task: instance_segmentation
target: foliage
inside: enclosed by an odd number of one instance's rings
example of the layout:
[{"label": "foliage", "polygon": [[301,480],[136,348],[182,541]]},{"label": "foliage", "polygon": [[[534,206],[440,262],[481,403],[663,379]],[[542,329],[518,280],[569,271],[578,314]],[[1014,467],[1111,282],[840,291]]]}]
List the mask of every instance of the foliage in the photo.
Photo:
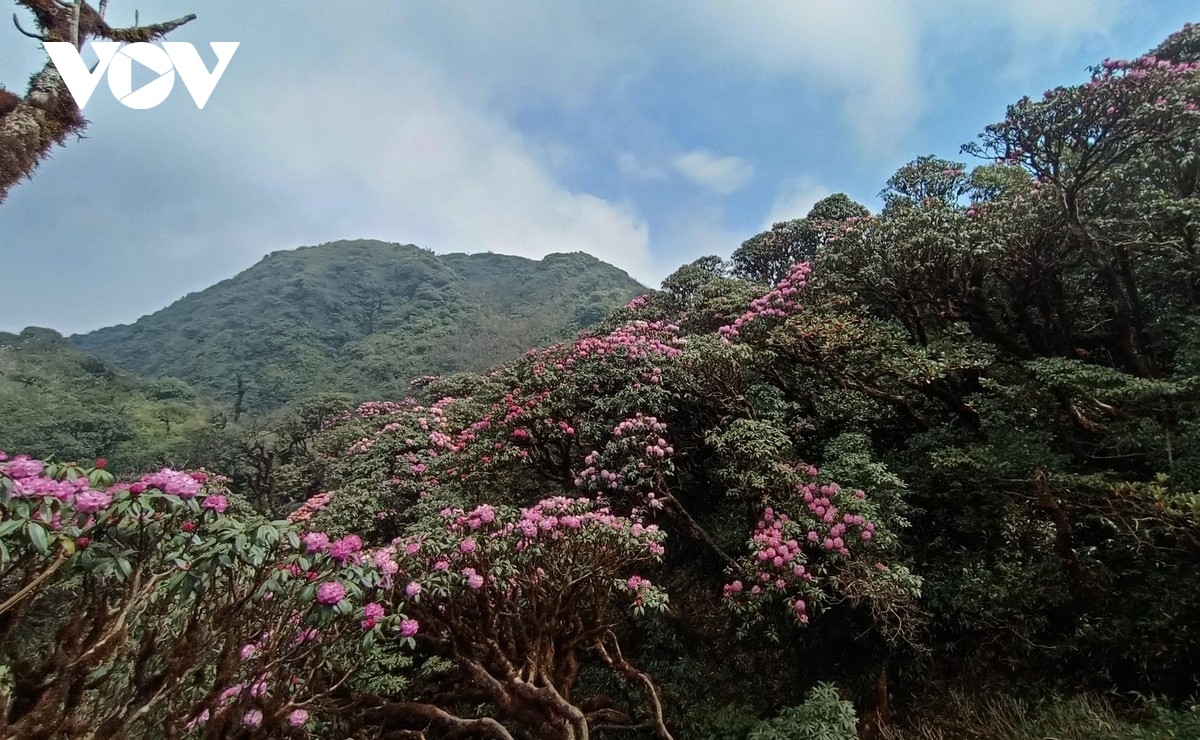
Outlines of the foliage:
[{"label": "foliage", "polygon": [[733,273],[737,276],[751,281],[773,284],[783,278],[791,265],[812,260],[832,229],[849,219],[869,216],[869,210],[839,193],[818,201],[804,218],[775,223],[769,230],[761,233],[744,242],[731,256],[730,261]]},{"label": "foliage", "polygon": [[890,729],[883,734],[889,740],[940,740],[961,737],[985,736],[1011,738],[1015,740],[1042,740],[1046,738],[1094,738],[1098,740],[1171,740],[1195,737],[1200,729],[1200,709],[1195,704],[1181,709],[1169,709],[1152,700],[1139,707],[1123,706],[1104,696],[1086,694],[1070,697],[1054,694],[1030,700],[1006,693],[982,696],[972,696],[952,691],[931,716],[918,722],[915,727],[906,731]]},{"label": "foliage", "polygon": [[858,736],[856,729],[857,716],[851,703],[839,697],[836,686],[823,682],[813,689],[802,705],[785,710],[779,717],[759,723],[748,735],[748,740],[855,740]]},{"label": "foliage", "polygon": [[130,484],[116,484],[104,469],[51,464],[19,455],[0,464],[0,620],[4,638],[0,652],[0,722],[6,735],[25,737],[160,737],[200,731],[208,736],[301,734],[294,712],[315,709],[356,665],[342,638],[365,639],[353,604],[382,584],[379,572],[344,559],[305,557],[295,530],[284,523],[225,514],[231,503],[218,478],[164,469]]},{"label": "foliage", "polygon": [[230,471],[237,459],[237,433],[229,426],[227,416],[209,405],[184,383],[172,378],[146,380],[123,372],[102,359],[79,352],[52,330],[30,328],[17,335],[0,333],[0,420],[0,450],[21,450],[36,457],[83,461],[105,456],[112,470],[146,472],[166,466],[205,467]]}]

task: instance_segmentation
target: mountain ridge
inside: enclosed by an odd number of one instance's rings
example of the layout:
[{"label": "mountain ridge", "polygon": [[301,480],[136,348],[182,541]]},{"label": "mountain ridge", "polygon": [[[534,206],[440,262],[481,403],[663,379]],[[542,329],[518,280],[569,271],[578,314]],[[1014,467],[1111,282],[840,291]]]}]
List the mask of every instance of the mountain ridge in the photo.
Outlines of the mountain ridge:
[{"label": "mountain ridge", "polygon": [[583,252],[549,254],[540,260],[490,253],[452,253],[441,255],[415,245],[361,239],[339,241],[272,252],[248,269],[129,323],[68,337],[71,344],[139,375],[179,377],[216,400],[252,410],[268,410],[323,390],[345,391],[361,396],[404,395],[410,378],[431,374],[480,370],[517,356],[531,346],[566,338],[647,289],[621,270]]}]

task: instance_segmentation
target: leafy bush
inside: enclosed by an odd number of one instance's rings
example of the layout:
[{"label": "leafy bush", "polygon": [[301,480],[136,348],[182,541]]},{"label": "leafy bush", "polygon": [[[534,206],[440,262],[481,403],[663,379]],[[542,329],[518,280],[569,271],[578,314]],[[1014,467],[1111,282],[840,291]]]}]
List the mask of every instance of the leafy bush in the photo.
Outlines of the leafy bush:
[{"label": "leafy bush", "polygon": [[834,684],[824,683],[816,685],[802,705],[786,709],[779,717],[758,723],[749,733],[748,740],[854,740],[858,737],[856,727],[857,717],[852,703],[841,698]]}]

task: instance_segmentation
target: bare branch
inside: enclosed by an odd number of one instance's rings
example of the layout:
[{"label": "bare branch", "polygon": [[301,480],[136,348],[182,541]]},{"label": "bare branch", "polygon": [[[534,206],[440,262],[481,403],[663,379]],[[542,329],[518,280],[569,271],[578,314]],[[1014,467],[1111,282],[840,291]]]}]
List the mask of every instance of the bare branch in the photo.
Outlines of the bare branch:
[{"label": "bare branch", "polygon": [[[666,727],[662,705],[655,686],[649,675],[639,670],[625,659],[616,636],[613,632],[609,631],[598,640],[595,646],[597,652],[605,664],[621,673],[631,683],[641,686],[653,712],[653,727],[661,740],[674,740]],[[610,652],[605,645],[605,639],[611,639],[613,648]]]},{"label": "bare branch", "polygon": [[17,14],[13,14],[13,22],[19,32],[28,37],[43,42],[47,41],[46,37],[27,31],[21,26]]},{"label": "bare branch", "polygon": [[455,716],[434,705],[416,702],[384,702],[376,711],[381,719],[393,721],[416,721],[432,724],[454,732],[468,733],[472,736],[492,738],[496,740],[515,740],[502,724],[491,718],[467,719]]}]

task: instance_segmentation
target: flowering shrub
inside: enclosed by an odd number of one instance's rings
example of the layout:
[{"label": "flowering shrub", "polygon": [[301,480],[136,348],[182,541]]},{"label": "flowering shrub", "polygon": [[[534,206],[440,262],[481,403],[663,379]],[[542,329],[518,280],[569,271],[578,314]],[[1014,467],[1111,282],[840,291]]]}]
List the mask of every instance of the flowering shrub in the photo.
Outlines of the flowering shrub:
[{"label": "flowering shrub", "polygon": [[306,707],[319,707],[330,686],[355,665],[355,645],[364,638],[357,603],[384,583],[373,563],[303,552],[297,531],[285,523],[226,517],[228,501],[219,476],[165,470],[119,485],[103,469],[51,464],[19,456],[0,462],[0,615],[3,725],[5,733],[23,737],[78,736],[175,736],[188,732],[222,736],[237,729],[270,736],[304,727],[309,721]]},{"label": "flowering shrub", "polygon": [[898,635],[912,627],[904,624],[916,611],[913,598],[919,594],[920,579],[914,577],[902,566],[884,564],[891,552],[877,537],[877,525],[866,516],[873,510],[862,490],[847,491],[835,482],[820,484],[816,467],[809,467],[801,472],[809,479],[795,485],[792,495],[784,499],[780,511],[771,506],[765,507],[755,527],[747,555],[738,562],[737,577],[723,587],[723,595],[730,607],[747,621],[746,628],[762,621],[769,613],[768,608],[779,605],[783,613],[801,625],[809,625],[811,616],[824,604],[839,597],[866,602],[877,614],[880,628],[888,635]]},{"label": "flowering shrub", "polygon": [[[449,658],[471,689],[491,702],[497,717],[534,729],[543,737],[586,738],[589,715],[571,697],[582,654],[593,654],[648,695],[661,735],[667,736],[653,683],[625,659],[612,629],[621,606],[638,613],[666,609],[667,595],[635,571],[659,561],[664,534],[657,526],[644,524],[638,516],[617,516],[599,501],[585,498],[553,497],[521,510],[485,504],[470,509],[445,508],[433,520],[415,523],[413,533],[373,550],[360,552],[360,543],[354,535],[332,542],[323,533],[309,532],[300,539],[306,550],[336,558],[339,547],[351,556],[373,564],[383,576],[381,591],[359,613],[362,627],[378,634],[394,634],[408,647]],[[507,738],[501,725],[452,714],[444,707],[418,702],[390,703],[382,708],[391,721],[422,726],[432,719],[449,730],[473,730]],[[338,581],[328,581],[316,593],[321,604],[339,604],[345,592]]]}]

